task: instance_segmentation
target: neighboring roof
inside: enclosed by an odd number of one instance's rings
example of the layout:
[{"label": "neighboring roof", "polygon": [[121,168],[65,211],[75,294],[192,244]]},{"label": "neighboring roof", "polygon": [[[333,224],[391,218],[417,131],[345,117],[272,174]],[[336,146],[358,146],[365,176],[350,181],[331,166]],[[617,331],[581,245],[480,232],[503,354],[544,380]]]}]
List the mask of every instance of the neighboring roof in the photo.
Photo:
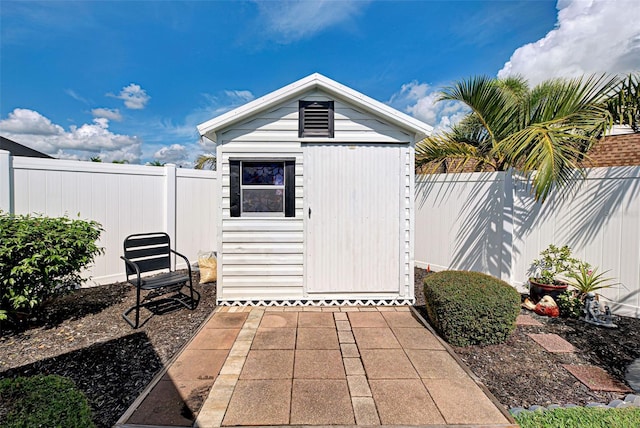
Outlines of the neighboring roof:
[{"label": "neighboring roof", "polygon": [[0,150],[6,150],[10,152],[13,156],[32,157],[43,158],[51,158],[53,157],[43,153],[35,150],[11,140],[4,137],[0,136]]},{"label": "neighboring roof", "polygon": [[589,152],[588,155],[590,161],[585,166],[589,167],[634,166],[640,165],[640,133],[623,133],[625,134],[609,135],[604,137],[599,140]]},{"label": "neighboring roof", "polygon": [[313,74],[219,116],[197,126],[200,135],[205,136],[214,142],[216,138],[215,133],[221,129],[242,121],[260,112],[297,97],[312,90],[318,89],[347,102],[385,120],[385,121],[417,135],[415,140],[419,140],[431,134],[433,128],[419,120],[405,114],[385,104],[371,98],[318,73]]}]

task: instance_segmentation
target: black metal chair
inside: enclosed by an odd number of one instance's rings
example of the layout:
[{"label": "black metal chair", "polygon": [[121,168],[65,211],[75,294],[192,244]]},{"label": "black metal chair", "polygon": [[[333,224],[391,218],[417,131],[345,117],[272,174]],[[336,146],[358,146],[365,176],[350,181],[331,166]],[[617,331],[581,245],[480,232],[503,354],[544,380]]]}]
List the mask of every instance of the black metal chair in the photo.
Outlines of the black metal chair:
[{"label": "black metal chair", "polygon": [[[154,233],[134,234],[127,237],[124,241],[124,254],[121,258],[125,261],[125,265],[127,281],[136,287],[136,305],[129,308],[121,316],[135,329],[139,327],[140,315],[140,308],[156,303],[152,298],[173,292],[177,294],[164,299],[174,301],[191,310],[195,309],[200,299],[200,294],[193,287],[191,275],[191,267],[187,257],[171,249],[169,234],[162,232]],[[183,258],[187,264],[188,273],[176,272],[171,265],[171,253]],[[141,302],[141,294],[143,290],[151,291]],[[135,309],[135,323],[127,316]],[[142,277],[142,273],[159,272],[155,275]],[[181,289],[186,286],[189,290],[189,294],[184,294]]]}]

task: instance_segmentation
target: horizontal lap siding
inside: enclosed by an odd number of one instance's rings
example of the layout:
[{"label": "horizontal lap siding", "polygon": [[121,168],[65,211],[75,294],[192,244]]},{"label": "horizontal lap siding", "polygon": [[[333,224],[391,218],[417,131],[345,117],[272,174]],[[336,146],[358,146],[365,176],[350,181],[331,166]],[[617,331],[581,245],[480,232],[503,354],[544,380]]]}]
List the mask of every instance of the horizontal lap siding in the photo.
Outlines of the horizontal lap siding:
[{"label": "horizontal lap siding", "polygon": [[[221,207],[222,214],[219,257],[219,280],[218,298],[228,300],[278,299],[301,298],[303,285],[303,272],[304,236],[302,216],[303,212],[303,169],[302,152],[298,143],[282,143],[270,145],[258,141],[257,143],[227,144],[222,151],[221,180]],[[229,158],[238,159],[295,159],[296,188],[295,193],[296,216],[292,218],[284,218],[230,217],[230,189]]]},{"label": "horizontal lap siding", "polygon": [[[219,228],[219,265],[218,298],[222,300],[273,299],[302,299],[304,294],[304,256],[305,252],[304,211],[304,173],[303,154],[306,142],[315,142],[310,138],[300,140],[298,133],[298,100],[296,99],[225,130],[220,130],[218,151],[220,175],[219,191],[221,200]],[[296,209],[294,218],[231,218],[230,213],[230,186],[229,159],[295,159],[296,188],[295,193]],[[412,137],[364,112],[355,109],[335,98],[334,122],[335,136],[329,142],[404,143],[413,142]],[[317,92],[311,92],[300,99],[321,101],[334,99]],[[412,256],[408,252],[402,260],[409,264]],[[409,276],[404,276],[405,287]],[[402,266],[405,273],[408,265]],[[405,238],[410,239],[408,230]]]}]

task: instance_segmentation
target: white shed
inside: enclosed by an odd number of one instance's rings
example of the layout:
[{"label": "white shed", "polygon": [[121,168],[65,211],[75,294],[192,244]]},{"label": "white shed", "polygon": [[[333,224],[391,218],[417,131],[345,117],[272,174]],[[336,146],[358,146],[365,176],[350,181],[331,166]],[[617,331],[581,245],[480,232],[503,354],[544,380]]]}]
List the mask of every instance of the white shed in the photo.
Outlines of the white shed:
[{"label": "white shed", "polygon": [[314,74],[199,125],[200,135],[216,143],[219,195],[217,300],[220,305],[258,305],[411,304],[414,300],[414,146],[432,131],[430,126],[319,74]]}]

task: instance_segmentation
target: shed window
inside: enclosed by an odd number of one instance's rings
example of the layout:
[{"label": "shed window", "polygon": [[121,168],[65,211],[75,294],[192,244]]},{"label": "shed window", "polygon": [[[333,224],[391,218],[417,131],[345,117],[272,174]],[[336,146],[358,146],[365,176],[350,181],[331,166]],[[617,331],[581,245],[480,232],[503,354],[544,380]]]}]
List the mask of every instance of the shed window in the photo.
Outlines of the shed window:
[{"label": "shed window", "polygon": [[334,138],[334,101],[299,101],[299,137],[325,137]]},{"label": "shed window", "polygon": [[295,170],[293,161],[274,160],[276,161],[230,161],[230,185],[231,217],[248,216],[280,216],[291,217],[295,216]]}]

